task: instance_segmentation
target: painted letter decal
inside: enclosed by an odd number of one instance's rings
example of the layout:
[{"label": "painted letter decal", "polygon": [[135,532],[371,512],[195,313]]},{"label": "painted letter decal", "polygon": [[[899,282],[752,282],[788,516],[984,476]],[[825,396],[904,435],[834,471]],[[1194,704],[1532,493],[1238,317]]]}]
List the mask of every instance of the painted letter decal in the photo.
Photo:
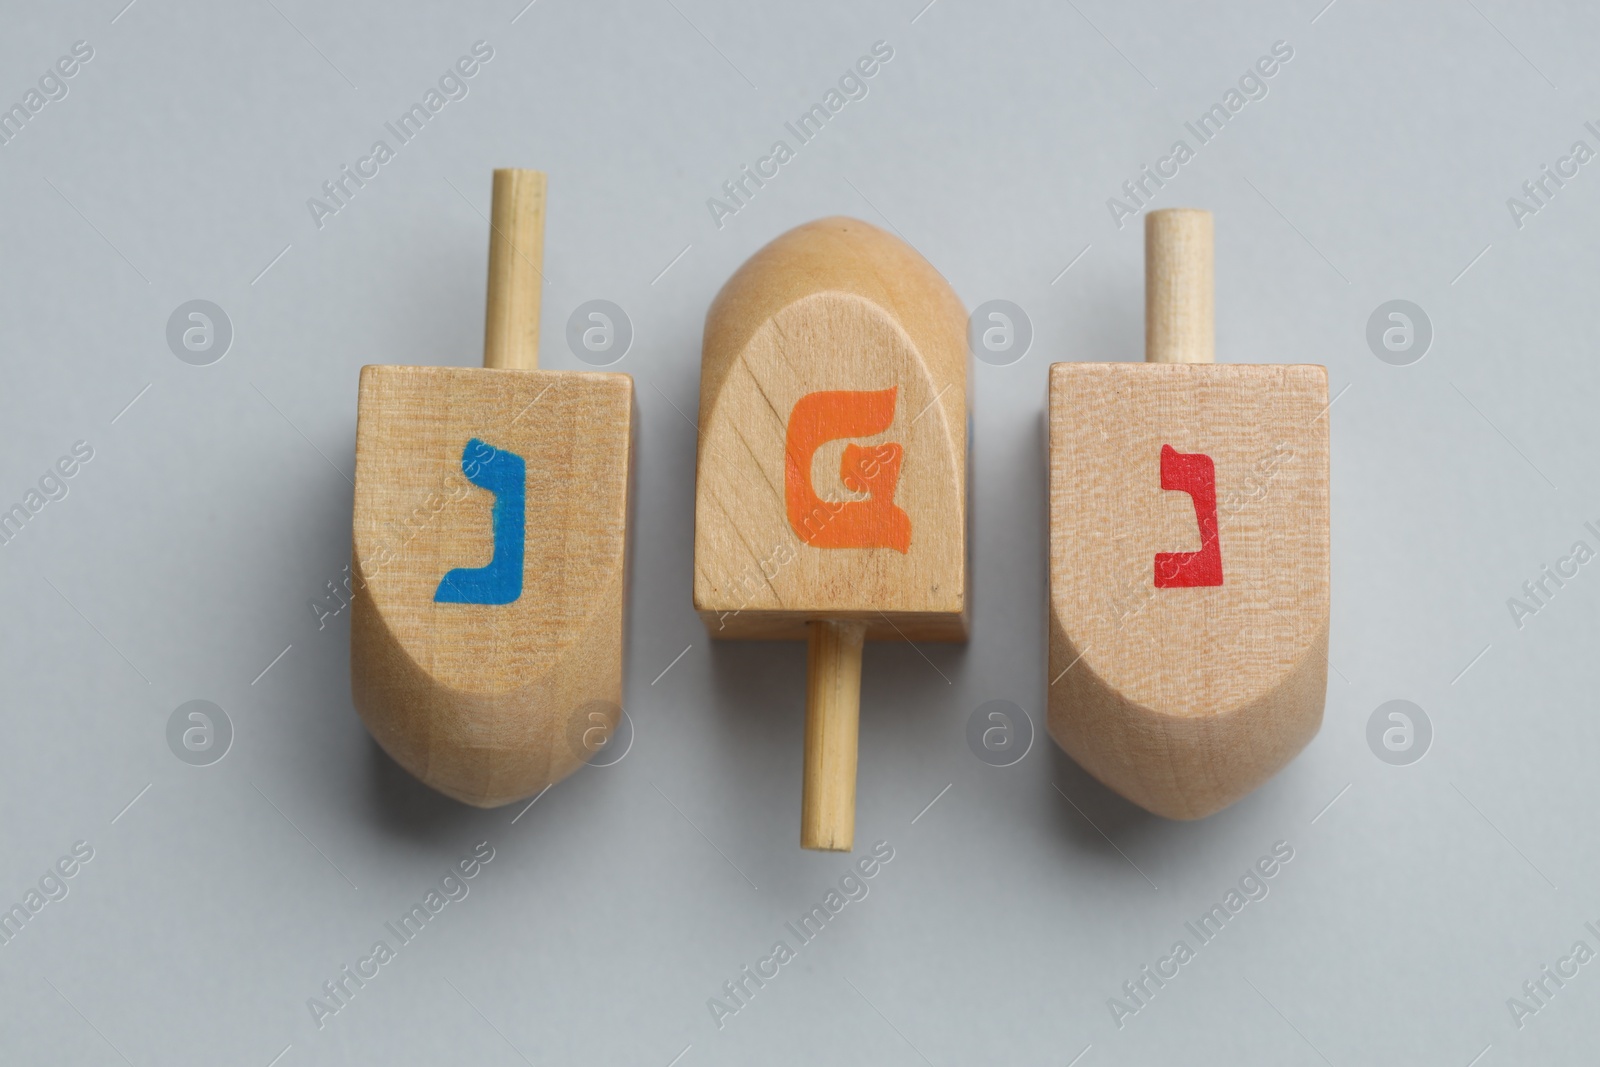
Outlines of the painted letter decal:
[{"label": "painted letter decal", "polygon": [[473,438],[465,446],[461,462],[463,473],[471,483],[496,494],[492,512],[493,549],[490,563],[480,568],[455,568],[444,574],[433,599],[441,603],[504,605],[515,601],[521,596],[524,564],[526,463],[522,457]]},{"label": "painted letter decal", "polygon": [[1202,545],[1198,551],[1156,553],[1154,561],[1154,583],[1156,588],[1176,588],[1218,586],[1223,584],[1222,558],[1218,530],[1214,464],[1210,456],[1202,453],[1181,453],[1164,443],[1160,455],[1160,483],[1162,489],[1186,492],[1192,497]]},{"label": "painted letter decal", "polygon": [[787,425],[785,484],[787,515],[792,529],[803,542],[817,548],[892,548],[906,554],[911,541],[911,517],[893,502],[900,475],[903,448],[895,442],[872,446],[846,445],[839,470],[846,489],[867,494],[867,500],[825,501],[817,495],[811,481],[812,460],[819,446],[835,439],[871,436],[886,431],[892,424],[898,387],[880,391],[824,391],[807,394],[794,405]]}]

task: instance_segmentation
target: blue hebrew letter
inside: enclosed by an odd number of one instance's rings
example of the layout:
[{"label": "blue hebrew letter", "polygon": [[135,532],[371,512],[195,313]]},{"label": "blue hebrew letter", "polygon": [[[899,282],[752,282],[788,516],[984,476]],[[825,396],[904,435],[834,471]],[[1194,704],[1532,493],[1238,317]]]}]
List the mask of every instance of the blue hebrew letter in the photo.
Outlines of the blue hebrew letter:
[{"label": "blue hebrew letter", "polygon": [[525,527],[525,490],[526,464],[521,456],[489,445],[474,437],[465,446],[461,462],[463,473],[471,483],[496,494],[492,510],[493,552],[489,565],[477,568],[456,568],[449,571],[439,583],[434,600],[441,603],[500,605],[513,603],[521,596],[523,577]]}]

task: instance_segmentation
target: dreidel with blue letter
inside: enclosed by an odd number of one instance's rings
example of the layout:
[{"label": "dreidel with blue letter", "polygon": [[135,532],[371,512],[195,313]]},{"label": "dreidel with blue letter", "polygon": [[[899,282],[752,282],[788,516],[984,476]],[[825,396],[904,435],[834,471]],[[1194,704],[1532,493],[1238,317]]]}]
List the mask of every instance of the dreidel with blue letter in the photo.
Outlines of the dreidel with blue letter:
[{"label": "dreidel with blue letter", "polygon": [[370,732],[387,753],[426,785],[468,804],[487,808],[530,797],[572,772],[605,743],[621,717],[627,531],[634,404],[631,377],[616,373],[537,370],[545,184],[540,172],[498,169],[494,174],[483,368],[366,365],[360,378],[353,530],[355,589],[350,629],[353,702]]},{"label": "dreidel with blue letter", "polygon": [[831,217],[790,230],[759,250],[726,283],[707,313],[703,346],[696,488],[694,604],[713,638],[808,640],[808,670],[800,844],[805,848],[849,851],[853,843],[863,640],[964,642],[968,631],[967,510],[967,316],[951,286],[904,241],[857,220]]},{"label": "dreidel with blue letter", "polygon": [[1048,726],[1054,739],[1099,781],[1153,813],[1182,820],[1203,817],[1243,797],[1288,763],[1313,738],[1321,723],[1326,687],[1329,622],[1329,446],[1327,374],[1321,365],[1214,364],[1212,216],[1204,211],[1174,209],[1146,215],[1146,361],[1142,363],[1064,363],[1051,366],[1049,424],[1049,607]]}]

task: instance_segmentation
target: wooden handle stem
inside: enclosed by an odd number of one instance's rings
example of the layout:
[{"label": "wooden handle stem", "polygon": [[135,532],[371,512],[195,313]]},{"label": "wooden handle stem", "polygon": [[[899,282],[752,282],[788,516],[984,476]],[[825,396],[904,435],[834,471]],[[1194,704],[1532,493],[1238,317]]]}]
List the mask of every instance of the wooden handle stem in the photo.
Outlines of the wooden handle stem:
[{"label": "wooden handle stem", "polygon": [[485,368],[535,370],[538,366],[538,340],[542,282],[543,237],[546,199],[546,177],[543,172],[517,169],[495,169],[493,179],[484,358]]},{"label": "wooden handle stem", "polygon": [[1179,208],[1154,211],[1145,216],[1146,363],[1212,363],[1215,359],[1214,308],[1214,253],[1213,218],[1209,211]]},{"label": "wooden handle stem", "polygon": [[860,622],[814,621],[808,623],[808,685],[805,731],[801,842],[805,849],[850,851],[853,845],[859,723],[860,683],[865,624]]}]

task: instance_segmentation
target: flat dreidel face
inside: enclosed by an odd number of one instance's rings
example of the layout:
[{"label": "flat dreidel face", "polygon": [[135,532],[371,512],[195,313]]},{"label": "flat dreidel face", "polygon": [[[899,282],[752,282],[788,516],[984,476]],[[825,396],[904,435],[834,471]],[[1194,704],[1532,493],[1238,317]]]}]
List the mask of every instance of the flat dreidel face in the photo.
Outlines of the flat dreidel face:
[{"label": "flat dreidel face", "polygon": [[1328,436],[1326,369],[1308,365],[1075,363],[1052,365],[1050,384],[1050,606],[1049,729],[1065,750],[1102,782],[1158,815],[1194,819],[1226,806],[1275,773],[1307,743],[1320,725],[1326,681],[1329,609]]},{"label": "flat dreidel face", "polygon": [[905,636],[915,640],[963,640],[966,632],[966,351],[964,310],[946,281],[908,245],[865,223],[836,217],[798,227],[764,247],[731,278],[708,312],[702,372],[701,430],[696,483],[695,605],[713,636],[801,639],[808,619],[861,619],[870,638]]},{"label": "flat dreidel face", "polygon": [[398,762],[430,786],[468,803],[488,807],[522,798],[565,776],[582,763],[594,730],[610,731],[620,715],[627,514],[633,396],[631,378],[618,374],[368,365],[361,373],[353,533],[352,689],[357,709],[375,738]]}]

